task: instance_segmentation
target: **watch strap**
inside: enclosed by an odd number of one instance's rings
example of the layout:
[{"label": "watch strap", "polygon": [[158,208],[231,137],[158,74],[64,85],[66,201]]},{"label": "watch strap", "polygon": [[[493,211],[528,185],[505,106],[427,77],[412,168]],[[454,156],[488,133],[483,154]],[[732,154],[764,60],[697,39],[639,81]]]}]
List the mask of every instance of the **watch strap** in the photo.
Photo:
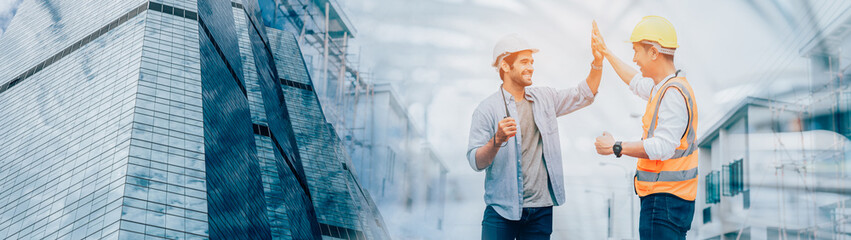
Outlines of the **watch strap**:
[{"label": "watch strap", "polygon": [[621,141],[617,141],[613,146],[613,153],[617,156],[615,157],[620,158],[622,155],[622,143]]}]

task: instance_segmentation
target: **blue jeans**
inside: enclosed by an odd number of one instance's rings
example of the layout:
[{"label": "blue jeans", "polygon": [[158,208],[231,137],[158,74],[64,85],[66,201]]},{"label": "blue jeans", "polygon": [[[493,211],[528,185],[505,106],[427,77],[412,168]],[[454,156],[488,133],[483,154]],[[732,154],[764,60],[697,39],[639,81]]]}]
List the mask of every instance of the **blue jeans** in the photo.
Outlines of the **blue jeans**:
[{"label": "blue jeans", "polygon": [[523,208],[521,219],[517,221],[508,220],[499,215],[490,205],[485,209],[482,225],[482,240],[500,240],[504,239],[508,240],[519,239],[517,240],[530,239],[549,239],[552,232],[552,206],[548,207],[530,208]]},{"label": "blue jeans", "polygon": [[695,202],[684,200],[672,194],[660,193],[645,196],[641,198],[641,206],[639,224],[640,239],[645,240],[649,239],[654,240],[658,239],[671,240],[677,239],[684,240],[687,232],[690,229],[694,214]]}]

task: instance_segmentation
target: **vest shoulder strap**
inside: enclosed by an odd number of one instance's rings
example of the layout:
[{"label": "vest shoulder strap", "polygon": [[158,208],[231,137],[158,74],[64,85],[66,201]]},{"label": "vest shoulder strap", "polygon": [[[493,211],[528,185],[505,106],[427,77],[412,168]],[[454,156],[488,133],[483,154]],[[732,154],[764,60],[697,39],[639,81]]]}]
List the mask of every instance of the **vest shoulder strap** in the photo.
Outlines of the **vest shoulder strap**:
[{"label": "vest shoulder strap", "polygon": [[651,123],[648,129],[647,138],[653,137],[658,120],[659,108],[666,93],[668,88],[674,88],[680,93],[684,100],[686,104],[688,119],[686,129],[683,134],[684,137],[687,132],[690,127],[691,129],[691,124],[692,120],[691,117],[694,110],[694,101],[686,85],[687,84],[682,77],[677,77],[668,80],[663,84],[658,93],[658,97],[653,98],[656,100],[654,110],[651,120]]}]

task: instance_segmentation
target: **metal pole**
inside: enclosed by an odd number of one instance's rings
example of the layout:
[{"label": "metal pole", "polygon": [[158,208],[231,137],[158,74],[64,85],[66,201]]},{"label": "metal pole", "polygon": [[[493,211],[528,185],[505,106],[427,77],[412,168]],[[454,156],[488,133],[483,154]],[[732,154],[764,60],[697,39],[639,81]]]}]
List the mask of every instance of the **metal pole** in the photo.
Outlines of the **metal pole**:
[{"label": "metal pole", "polygon": [[[635,202],[633,198],[628,197],[627,199],[629,199],[631,208],[631,227],[630,225],[631,233],[631,239],[636,239],[635,232],[636,225],[635,224],[635,213],[634,202]],[[632,181],[629,182],[632,184]]]},{"label": "metal pole", "polygon": [[613,216],[613,211],[614,193],[612,193],[610,198],[608,202],[608,239],[613,239]]},{"label": "metal pole", "polygon": [[[356,122],[358,115],[357,116],[358,110],[360,100],[359,97],[360,85],[359,83],[360,79],[359,75],[359,71],[355,71],[355,75],[354,94],[354,98],[352,118],[351,128],[354,129],[357,127]],[[353,143],[355,140],[353,130],[352,129],[353,139]]]},{"label": "metal pole", "polygon": [[344,32],[342,50],[341,54],[342,58],[341,59],[339,75],[338,80],[338,105],[342,105],[346,102],[343,95],[344,93],[343,89],[345,77],[346,68],[347,40],[348,36],[348,32]]},{"label": "metal pole", "polygon": [[323,72],[323,76],[320,82],[326,97],[328,92],[326,88],[328,79],[327,73],[328,69],[329,47],[329,25],[330,7],[329,2],[326,2],[325,7],[325,11],[324,34],[324,55]]},{"label": "metal pole", "polygon": [[607,239],[611,239],[612,238],[613,228],[613,220],[612,215],[613,199],[614,193],[611,193],[611,198],[610,198],[603,192],[588,189],[584,189],[586,193],[591,193],[598,194],[607,200],[607,218],[608,216],[607,223]]},{"label": "metal pole", "polygon": [[[627,197],[626,199],[630,202],[630,213],[631,219],[630,217],[631,222],[630,229],[631,235],[631,239],[636,239],[635,232],[636,227],[635,220],[635,212],[634,199],[630,197],[629,196],[633,194],[633,190],[628,190]],[[630,176],[628,170],[626,173],[626,177],[628,181],[628,185],[633,185],[633,179],[631,174]]]},{"label": "metal pole", "polygon": [[[636,225],[635,224],[635,214],[634,199],[627,197],[626,200],[630,201],[631,215],[630,213],[631,218],[631,222],[630,229],[632,239],[636,239],[635,232]],[[633,185],[633,180],[630,174],[630,170],[622,166],[617,164],[604,162],[600,162],[599,165],[602,166],[613,166],[617,167],[622,170],[624,170],[625,175],[628,180],[628,186]],[[633,194],[632,190],[627,190],[629,191],[626,196],[629,196]]]}]

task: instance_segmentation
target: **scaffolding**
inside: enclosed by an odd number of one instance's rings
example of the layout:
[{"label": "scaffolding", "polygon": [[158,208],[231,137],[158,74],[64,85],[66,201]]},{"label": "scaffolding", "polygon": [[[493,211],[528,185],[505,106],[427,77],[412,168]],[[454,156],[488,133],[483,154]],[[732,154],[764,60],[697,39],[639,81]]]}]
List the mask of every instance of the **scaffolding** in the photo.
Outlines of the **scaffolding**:
[{"label": "scaffolding", "polygon": [[302,49],[306,49],[320,57],[321,63],[312,62],[308,63],[315,88],[322,104],[327,121],[333,125],[335,130],[348,146],[365,144],[353,137],[356,131],[364,131],[364,127],[357,127],[358,115],[358,105],[363,95],[374,92],[369,73],[360,69],[360,54],[353,52],[349,45],[349,39],[354,38],[357,32],[346,16],[338,2],[334,0],[275,0],[273,4],[275,10],[271,17],[273,21],[267,24],[278,28],[286,28],[298,34],[298,41]]}]

